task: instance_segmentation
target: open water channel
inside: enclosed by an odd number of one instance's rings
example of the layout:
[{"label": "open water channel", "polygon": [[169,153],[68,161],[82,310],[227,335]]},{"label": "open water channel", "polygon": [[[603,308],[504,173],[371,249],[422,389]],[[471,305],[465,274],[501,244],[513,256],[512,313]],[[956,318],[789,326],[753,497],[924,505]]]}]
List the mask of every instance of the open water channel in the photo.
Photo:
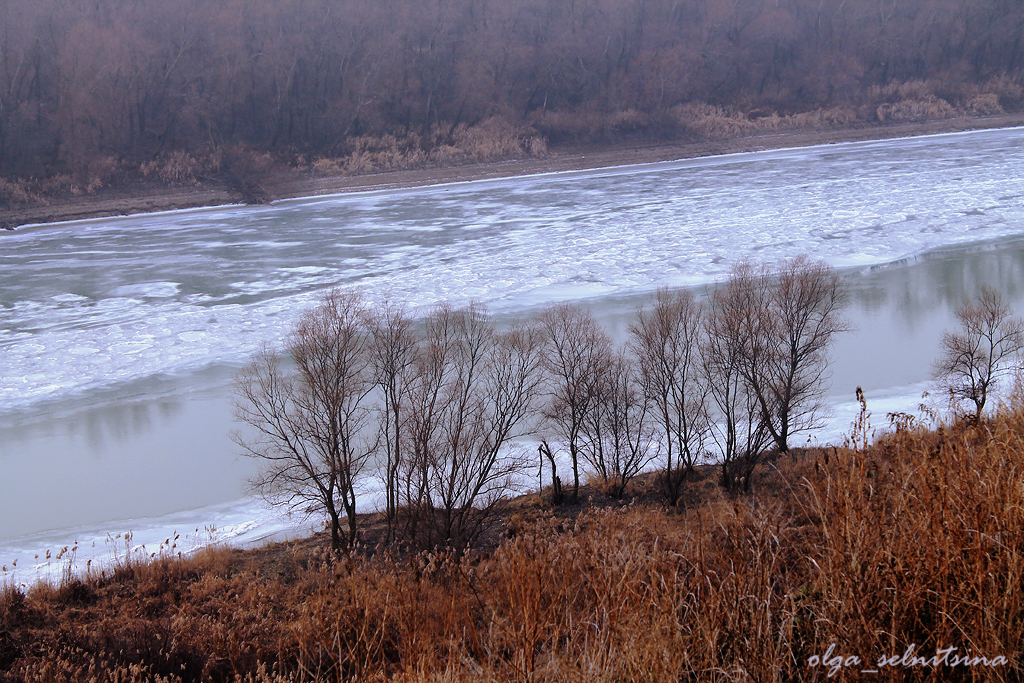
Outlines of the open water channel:
[{"label": "open water channel", "polygon": [[231,441],[230,378],[260,342],[278,342],[303,308],[330,285],[359,285],[371,300],[400,297],[419,307],[444,299],[460,304],[479,299],[501,318],[529,315],[551,301],[576,300],[590,307],[621,337],[636,306],[661,285],[692,287],[701,293],[741,258],[772,260],[806,254],[841,268],[852,292],[849,316],[857,328],[835,344],[832,391],[835,418],[814,439],[839,440],[853,418],[853,388],[863,386],[874,414],[914,408],[927,384],[942,330],[951,326],[954,306],[988,283],[1024,312],[1024,129],[1019,128],[731,155],[665,163],[283,201],[268,207],[232,207],[79,222],[23,230],[0,238],[0,566],[20,560],[14,580],[30,580],[53,569],[44,552],[79,541],[79,558],[110,555],[106,534],[130,531],[151,549],[176,531],[198,543],[208,537],[241,542],[304,526],[246,497],[244,481],[253,468]]}]

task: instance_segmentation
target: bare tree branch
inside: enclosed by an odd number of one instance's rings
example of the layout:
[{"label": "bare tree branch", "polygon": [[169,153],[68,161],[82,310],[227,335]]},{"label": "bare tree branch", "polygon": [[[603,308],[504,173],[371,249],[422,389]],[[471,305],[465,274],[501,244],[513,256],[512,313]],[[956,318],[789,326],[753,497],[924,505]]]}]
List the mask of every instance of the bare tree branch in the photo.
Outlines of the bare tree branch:
[{"label": "bare tree branch", "polygon": [[643,385],[647,398],[654,406],[653,414],[660,426],[665,446],[665,494],[673,505],[678,499],[683,479],[705,456],[710,427],[707,406],[707,390],[700,372],[700,350],[703,310],[691,292],[680,290],[659,289],[651,309],[638,310],[636,321],[630,325],[629,345],[639,362],[639,380]]},{"label": "bare tree branch", "polygon": [[648,400],[636,359],[621,350],[606,358],[595,384],[594,398],[583,422],[584,457],[601,476],[608,487],[608,493],[618,499],[622,499],[627,483],[657,457],[659,444],[650,416],[651,404]]},{"label": "bare tree branch", "polygon": [[991,392],[1000,378],[1012,370],[1009,360],[1017,358],[1024,347],[1024,320],[1011,314],[1011,310],[1000,294],[989,287],[983,287],[978,297],[959,306],[955,312],[960,328],[955,332],[945,332],[942,337],[940,358],[933,365],[933,374],[956,402],[969,401],[974,405],[974,418],[980,418]]},{"label": "bare tree branch", "polygon": [[744,486],[749,488],[749,478],[761,456],[767,435],[780,453],[788,451],[790,437],[820,424],[822,400],[828,387],[829,348],[837,334],[850,328],[841,313],[847,296],[837,273],[824,262],[814,262],[802,256],[773,267],[744,261],[735,266],[728,280],[713,291],[713,310],[703,365],[712,383],[711,392],[724,422],[718,429],[717,439],[723,446],[723,483],[732,484],[727,462],[744,462]]},{"label": "bare tree branch", "polygon": [[[251,483],[269,502],[303,508],[306,512],[325,512],[332,532],[332,545],[337,551],[354,543],[356,531],[355,486],[376,444],[369,423],[371,412],[367,404],[373,381],[367,352],[369,339],[364,323],[364,308],[358,292],[334,290],[322,295],[319,305],[303,314],[285,343],[285,352],[294,365],[294,373],[282,369],[281,354],[265,346],[241,373],[235,383],[235,418],[253,429],[232,435],[246,455],[262,460],[264,467]],[[347,534],[340,528],[343,515],[348,520]]]},{"label": "bare tree branch", "polygon": [[595,397],[596,385],[602,366],[610,354],[611,340],[589,312],[575,305],[566,303],[548,306],[537,320],[544,337],[544,367],[549,383],[549,399],[545,412],[545,416],[569,451],[573,469],[573,501],[578,500],[579,482],[579,464],[583,423]]},{"label": "bare tree branch", "polygon": [[442,303],[427,317],[422,345],[418,352],[407,396],[405,435],[409,457],[401,464],[402,501],[406,515],[406,532],[411,540],[425,546],[448,545],[460,549],[473,542],[492,520],[495,507],[512,488],[527,459],[514,451],[509,442],[527,432],[531,407],[540,387],[541,335],[536,328],[516,324],[509,332],[497,333],[483,306],[475,305],[459,310]]}]

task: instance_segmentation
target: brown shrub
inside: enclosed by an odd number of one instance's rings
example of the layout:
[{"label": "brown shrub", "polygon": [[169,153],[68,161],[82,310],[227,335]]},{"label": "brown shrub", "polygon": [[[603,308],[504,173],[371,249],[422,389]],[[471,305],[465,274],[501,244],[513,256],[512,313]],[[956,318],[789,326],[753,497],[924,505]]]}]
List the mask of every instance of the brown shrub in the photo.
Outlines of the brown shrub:
[{"label": "brown shrub", "polygon": [[168,184],[195,184],[202,171],[202,164],[189,153],[182,151],[174,151],[169,154],[140,165],[140,171],[144,177],[157,179]]},{"label": "brown shrub", "polygon": [[456,128],[452,136],[452,146],[472,161],[485,161],[533,155],[540,151],[546,151],[546,145],[541,137],[531,128],[513,124],[500,117],[491,117],[471,127],[461,125]]},{"label": "brown shrub", "polygon": [[11,181],[0,178],[0,204],[27,203],[37,199],[30,189],[26,180],[15,180]]},{"label": "brown shrub", "polygon": [[758,124],[737,111],[729,110],[717,105],[712,105],[702,102],[691,102],[686,104],[674,106],[670,113],[684,132],[700,139],[719,139],[749,134],[758,128]]},{"label": "brown shrub", "polygon": [[1024,86],[1019,77],[1015,78],[1005,74],[990,79],[980,88],[984,92],[996,95],[1001,107],[1008,110],[1017,110],[1024,104]]},{"label": "brown shrub", "polygon": [[945,100],[933,96],[926,99],[903,99],[893,103],[882,103],[876,110],[877,119],[881,122],[920,122],[929,120],[949,118],[957,115],[956,110]]},{"label": "brown shrub", "polygon": [[348,153],[338,157],[317,157],[310,166],[311,170],[318,175],[358,175],[457,164],[490,161],[532,156],[543,156],[547,151],[546,139],[531,127],[513,124],[501,117],[492,117],[472,126],[460,124],[449,131],[447,127],[434,125],[425,137],[415,132],[405,134],[364,135],[347,140]]},{"label": "brown shrub", "polygon": [[798,113],[786,118],[795,126],[832,127],[848,126],[859,120],[859,114],[848,106],[840,106],[827,109],[819,109],[809,112]]},{"label": "brown shrub", "polygon": [[413,132],[401,138],[389,133],[381,136],[366,135],[351,140],[352,150],[345,161],[344,170],[347,175],[355,175],[412,168],[423,163],[427,157],[423,151],[420,137]]},{"label": "brown shrub", "polygon": [[311,170],[316,174],[320,176],[330,176],[341,175],[344,171],[344,159],[328,157],[319,157],[314,160],[310,166]]},{"label": "brown shrub", "polygon": [[1004,113],[1004,109],[1000,104],[1000,100],[998,95],[994,93],[986,93],[972,97],[967,102],[965,108],[968,113],[974,115],[996,115]]},{"label": "brown shrub", "polygon": [[[940,427],[939,434],[913,429],[887,435],[868,451],[839,450],[818,460],[824,477],[807,487],[808,505],[820,526],[821,540],[810,557],[817,569],[808,590],[815,595],[808,637],[822,653],[829,642],[854,643],[865,653],[899,655],[911,644],[930,655],[949,645],[991,657],[1002,655],[1010,658],[1010,666],[983,674],[1008,679],[1021,674],[1015,643],[1021,642],[1021,584],[1024,576],[1024,412],[1019,405],[1004,407],[996,420],[976,426]],[[902,671],[889,671],[892,678],[902,676]]]}]

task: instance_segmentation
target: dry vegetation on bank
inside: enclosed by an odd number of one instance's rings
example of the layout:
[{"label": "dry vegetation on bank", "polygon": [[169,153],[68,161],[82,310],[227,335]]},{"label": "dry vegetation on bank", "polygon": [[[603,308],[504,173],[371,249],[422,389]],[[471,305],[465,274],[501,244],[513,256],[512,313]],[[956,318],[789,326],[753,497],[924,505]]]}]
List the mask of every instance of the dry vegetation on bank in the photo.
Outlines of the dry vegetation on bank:
[{"label": "dry vegetation on bank", "polygon": [[[1024,637],[1024,395],[1019,391],[989,420],[924,428],[902,419],[897,428],[864,447],[865,424],[847,447],[791,452],[765,471],[751,495],[725,495],[710,472],[689,479],[681,506],[669,509],[645,500],[641,482],[630,486],[634,504],[608,507],[551,508],[537,495],[513,501],[500,539],[458,559],[443,553],[401,554],[364,547],[335,560],[325,537],[253,551],[210,549],[189,558],[123,564],[114,571],[23,591],[6,588],[0,595],[0,681],[125,681],[444,680],[507,681],[824,680],[839,654],[852,669],[880,669],[870,680],[1020,680],[1024,666],[1019,649]],[[913,665],[913,656],[930,658],[953,646],[944,666]],[[948,665],[969,654],[974,665]],[[879,668],[880,656],[896,658]]]}]

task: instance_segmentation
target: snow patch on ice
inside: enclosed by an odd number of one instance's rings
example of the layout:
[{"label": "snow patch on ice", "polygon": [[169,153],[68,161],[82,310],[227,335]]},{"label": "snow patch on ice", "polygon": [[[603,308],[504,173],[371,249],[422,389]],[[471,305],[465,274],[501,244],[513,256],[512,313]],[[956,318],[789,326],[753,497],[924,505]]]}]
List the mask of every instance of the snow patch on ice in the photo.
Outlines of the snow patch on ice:
[{"label": "snow patch on ice", "polygon": [[116,297],[125,297],[132,298],[136,297],[147,298],[166,298],[175,296],[179,293],[180,283],[172,282],[148,282],[122,286],[115,288],[111,293]]}]

